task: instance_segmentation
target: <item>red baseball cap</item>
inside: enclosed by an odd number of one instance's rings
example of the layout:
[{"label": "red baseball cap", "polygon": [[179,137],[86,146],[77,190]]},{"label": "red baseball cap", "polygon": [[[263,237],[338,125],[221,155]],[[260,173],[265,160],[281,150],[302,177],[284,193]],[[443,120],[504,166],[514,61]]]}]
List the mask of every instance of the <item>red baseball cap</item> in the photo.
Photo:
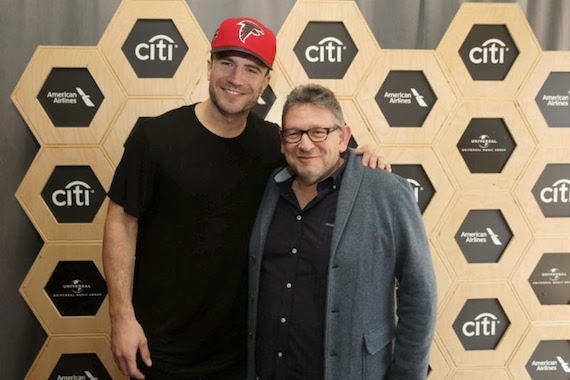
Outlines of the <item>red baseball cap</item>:
[{"label": "red baseball cap", "polygon": [[227,51],[237,51],[249,54],[257,58],[271,70],[276,52],[276,39],[274,33],[257,20],[250,18],[232,18],[223,21],[216,32],[212,41],[212,47],[211,52],[215,53]]}]

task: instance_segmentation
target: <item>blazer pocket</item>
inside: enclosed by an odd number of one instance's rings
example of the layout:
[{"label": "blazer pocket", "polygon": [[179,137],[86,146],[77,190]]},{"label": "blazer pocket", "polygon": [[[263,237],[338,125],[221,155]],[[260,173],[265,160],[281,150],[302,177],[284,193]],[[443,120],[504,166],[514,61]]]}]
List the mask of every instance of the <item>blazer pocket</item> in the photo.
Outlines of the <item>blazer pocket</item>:
[{"label": "blazer pocket", "polygon": [[392,329],[389,323],[388,323],[369,331],[364,334],[364,340],[366,349],[368,353],[372,355],[376,353],[386,346],[392,339]]}]

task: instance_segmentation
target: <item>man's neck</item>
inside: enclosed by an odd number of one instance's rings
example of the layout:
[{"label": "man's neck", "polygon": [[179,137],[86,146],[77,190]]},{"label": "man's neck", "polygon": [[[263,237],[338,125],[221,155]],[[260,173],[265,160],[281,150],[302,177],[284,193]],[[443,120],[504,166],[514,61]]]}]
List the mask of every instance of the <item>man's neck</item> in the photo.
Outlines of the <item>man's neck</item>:
[{"label": "man's neck", "polygon": [[322,178],[318,179],[302,178],[297,175],[294,179],[291,187],[294,192],[299,204],[300,208],[304,209],[309,202],[316,197],[318,192],[317,187],[319,182],[327,178],[333,174],[341,167],[344,162],[344,158],[339,158],[339,160],[330,173]]},{"label": "man's neck", "polygon": [[204,126],[208,130],[218,136],[225,138],[233,138],[239,136],[245,129],[249,112],[242,113],[234,115],[224,114],[214,105],[210,98],[196,105],[195,112],[198,119]]}]

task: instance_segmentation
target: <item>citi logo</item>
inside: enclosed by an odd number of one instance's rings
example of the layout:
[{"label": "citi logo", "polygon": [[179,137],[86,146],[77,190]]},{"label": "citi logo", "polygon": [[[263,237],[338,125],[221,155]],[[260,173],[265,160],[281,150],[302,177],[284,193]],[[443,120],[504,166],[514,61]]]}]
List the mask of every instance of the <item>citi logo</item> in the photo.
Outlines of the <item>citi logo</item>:
[{"label": "citi logo", "polygon": [[504,64],[505,52],[509,52],[509,49],[503,41],[493,38],[486,41],[479,47],[475,47],[470,50],[469,54],[469,58],[472,63],[477,64],[485,64],[489,63],[494,64]]},{"label": "citi logo", "polygon": [[322,63],[326,62],[333,63],[338,62],[342,62],[342,51],[346,49],[342,41],[334,37],[326,37],[320,41],[315,45],[309,46],[305,51],[305,57],[308,61],[313,63],[318,62]]},{"label": "citi logo", "polygon": [[407,181],[409,182],[412,187],[412,188],[416,202],[419,202],[419,192],[424,190],[420,183],[412,179],[409,179],[408,177]]},{"label": "citi logo", "polygon": [[149,39],[148,43],[141,43],[136,46],[135,50],[135,54],[138,59],[142,61],[146,61],[148,60],[153,61],[157,60],[162,61],[173,61],[173,50],[179,47],[172,38],[161,34],[162,35],[157,35]]},{"label": "citi logo", "polygon": [[462,327],[462,331],[464,335],[468,337],[479,336],[494,336],[496,333],[496,325],[501,323],[496,316],[490,313],[481,313],[472,321],[465,322]]},{"label": "citi logo", "polygon": [[547,203],[570,203],[569,188],[570,180],[566,179],[560,179],[553,184],[552,187],[547,187],[542,189],[540,193],[540,198],[542,202]]},{"label": "citi logo", "polygon": [[54,191],[51,198],[52,202],[59,207],[66,207],[77,206],[81,207],[86,206],[90,206],[90,194],[96,192],[88,184],[82,181],[72,181],[62,189]]}]

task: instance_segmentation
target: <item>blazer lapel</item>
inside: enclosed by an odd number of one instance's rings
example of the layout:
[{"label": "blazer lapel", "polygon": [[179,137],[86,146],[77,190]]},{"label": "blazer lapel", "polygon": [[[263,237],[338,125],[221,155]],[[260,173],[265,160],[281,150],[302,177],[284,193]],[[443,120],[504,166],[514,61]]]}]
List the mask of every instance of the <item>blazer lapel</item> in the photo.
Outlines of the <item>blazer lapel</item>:
[{"label": "blazer lapel", "polygon": [[339,243],[347,223],[355,201],[362,179],[364,168],[362,165],[361,159],[358,157],[349,149],[346,155],[348,162],[341,183],[335,219],[335,224],[332,237],[331,246],[330,260],[331,266]]}]

